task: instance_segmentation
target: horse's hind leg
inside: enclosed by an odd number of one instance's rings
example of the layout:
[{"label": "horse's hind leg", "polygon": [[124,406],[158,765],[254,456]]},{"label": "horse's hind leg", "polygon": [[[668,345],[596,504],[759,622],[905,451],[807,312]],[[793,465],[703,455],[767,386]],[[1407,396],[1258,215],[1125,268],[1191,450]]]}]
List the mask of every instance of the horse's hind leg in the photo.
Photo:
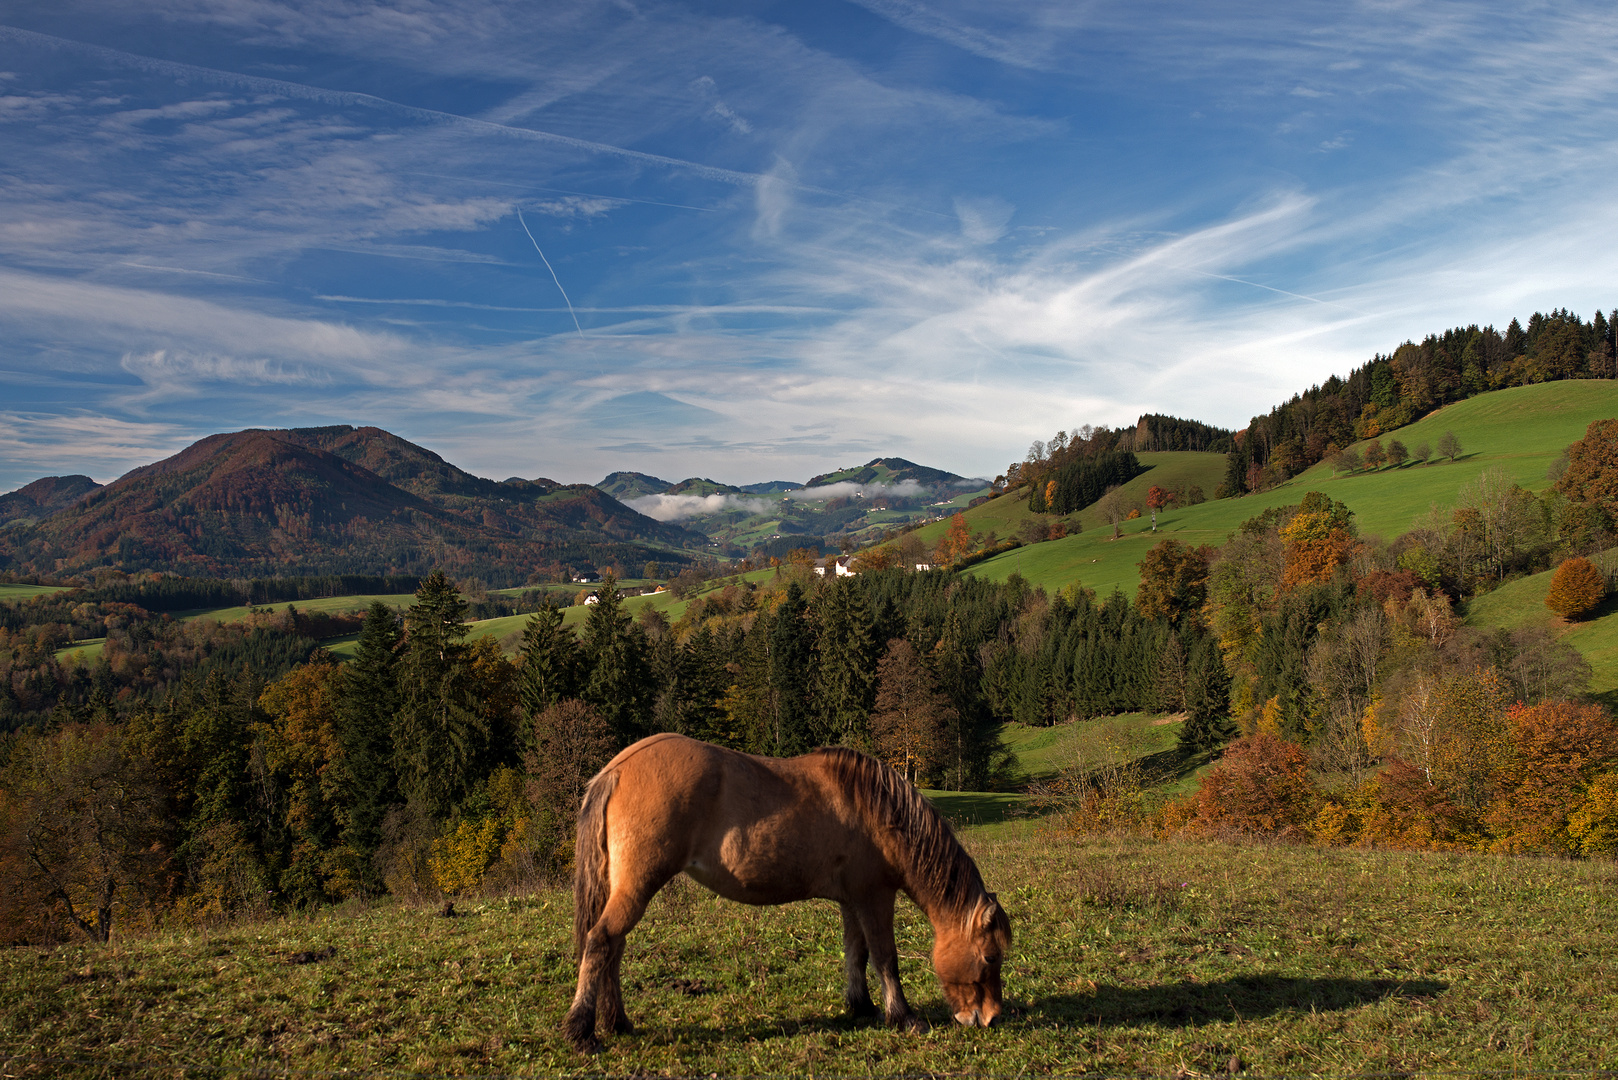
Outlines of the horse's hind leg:
[{"label": "horse's hind leg", "polygon": [[564,1023],[564,1034],[578,1049],[590,1051],[599,1047],[595,1032],[598,1006],[608,1030],[623,1032],[633,1030],[623,1007],[620,968],[627,934],[639,921],[645,910],[646,899],[625,891],[613,891],[600,918],[589,932],[580,962],[575,998]]},{"label": "horse's hind leg", "polygon": [[861,905],[856,914],[870,953],[870,962],[883,983],[885,1020],[889,1025],[917,1032],[927,1031],[928,1025],[923,1018],[911,1011],[900,984],[895,941],[893,935],[894,893],[887,893],[872,902]]},{"label": "horse's hind leg", "polygon": [[840,904],[843,929],[844,966],[846,979],[845,998],[850,1014],[856,1017],[874,1015],[877,1011],[871,999],[866,973],[866,968],[870,952],[856,913],[846,904]]}]

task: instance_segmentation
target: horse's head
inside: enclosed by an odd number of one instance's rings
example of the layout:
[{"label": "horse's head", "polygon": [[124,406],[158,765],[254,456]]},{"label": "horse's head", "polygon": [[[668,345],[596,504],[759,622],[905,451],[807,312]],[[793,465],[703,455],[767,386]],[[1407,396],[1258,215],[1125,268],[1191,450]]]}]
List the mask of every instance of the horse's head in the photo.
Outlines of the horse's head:
[{"label": "horse's head", "polygon": [[1001,966],[1012,939],[1010,920],[994,894],[988,892],[970,908],[962,921],[936,932],[933,954],[934,965],[951,1012],[956,1021],[967,1026],[989,1026],[1001,1015]]}]

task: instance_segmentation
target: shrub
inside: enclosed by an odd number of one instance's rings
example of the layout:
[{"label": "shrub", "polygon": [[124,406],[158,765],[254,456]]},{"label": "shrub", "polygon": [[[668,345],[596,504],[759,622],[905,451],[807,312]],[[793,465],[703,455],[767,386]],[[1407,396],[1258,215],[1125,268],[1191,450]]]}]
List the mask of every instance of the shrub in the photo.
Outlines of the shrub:
[{"label": "shrub", "polygon": [[1289,837],[1297,835],[1315,815],[1315,796],[1308,777],[1308,756],[1301,747],[1265,730],[1235,741],[1218,764],[1204,778],[1196,797],[1196,812],[1189,824],[1194,831],[1214,834],[1228,832]]},{"label": "shrub", "polygon": [[1585,856],[1618,857],[1618,771],[1610,771],[1594,778],[1586,790],[1583,802],[1569,815],[1567,827],[1568,836]]},{"label": "shrub", "polygon": [[1606,585],[1604,574],[1587,559],[1576,556],[1563,562],[1554,575],[1544,603],[1548,608],[1564,618],[1573,618],[1591,611],[1606,597]]}]

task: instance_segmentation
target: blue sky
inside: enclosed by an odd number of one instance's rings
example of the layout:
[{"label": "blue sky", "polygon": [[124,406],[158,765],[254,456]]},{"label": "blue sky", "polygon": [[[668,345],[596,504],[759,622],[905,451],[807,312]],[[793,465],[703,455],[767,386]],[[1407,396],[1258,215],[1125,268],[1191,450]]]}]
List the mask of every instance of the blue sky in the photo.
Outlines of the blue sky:
[{"label": "blue sky", "polygon": [[0,491],[44,475],[84,471],[103,482],[218,430],[344,423],[384,426],[479,474],[593,482],[615,468],[735,482],[793,479],[890,453],[967,474],[992,475],[1052,431],[1162,411],[1235,427],[1297,390],[1429,331],[1565,305],[1586,316],[1618,302],[1618,13],[1610,4],[993,2],[725,3],[146,0],[136,3],[14,0],[0,10]]}]

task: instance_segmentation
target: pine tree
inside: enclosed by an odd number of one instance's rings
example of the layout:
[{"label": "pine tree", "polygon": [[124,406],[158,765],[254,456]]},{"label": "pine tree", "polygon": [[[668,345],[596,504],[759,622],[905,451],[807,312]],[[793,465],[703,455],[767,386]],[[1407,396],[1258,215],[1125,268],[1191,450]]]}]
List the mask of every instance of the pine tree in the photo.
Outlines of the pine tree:
[{"label": "pine tree", "polygon": [[820,627],[816,641],[818,654],[816,700],[818,717],[817,738],[824,743],[849,742],[864,732],[874,698],[875,669],[878,658],[873,622],[863,588],[846,579],[830,584],[822,593],[819,601]]},{"label": "pine tree", "polygon": [[768,682],[770,693],[771,753],[779,757],[802,753],[813,747],[814,737],[809,692],[814,683],[813,673],[814,641],[807,615],[807,604],[796,581],[789,583],[784,598],[771,618],[768,640]]},{"label": "pine tree", "polygon": [[534,613],[524,626],[519,663],[519,691],[522,711],[527,719],[525,741],[532,735],[532,719],[564,699],[576,697],[578,691],[579,643],[573,632],[563,624],[562,608],[547,604]]},{"label": "pine tree", "polygon": [[369,609],[358,640],[354,660],[344,668],[337,684],[337,739],[343,751],[334,768],[338,802],[339,844],[352,855],[351,869],[364,891],[377,892],[382,886],[371,857],[381,841],[381,822],[387,808],[397,799],[397,782],[393,762],[393,731],[398,704],[398,666],[399,626],[393,611],[378,600]]},{"label": "pine tree", "polygon": [[1208,635],[1198,639],[1191,651],[1185,694],[1186,719],[1182,726],[1179,743],[1182,752],[1193,753],[1214,748],[1228,737],[1229,690],[1230,682],[1215,637]]},{"label": "pine tree", "polygon": [[645,636],[623,608],[623,597],[610,573],[597,591],[598,601],[587,616],[582,643],[582,665],[585,671],[581,697],[596,708],[608,722],[620,746],[625,746],[650,733],[651,677],[647,662]]},{"label": "pine tree", "polygon": [[415,604],[405,613],[406,637],[399,669],[400,700],[394,757],[401,793],[434,820],[444,820],[479,780],[479,766],[487,751],[489,725],[472,693],[464,639],[469,631],[463,619],[468,606],[442,572],[435,571],[418,587]]}]

